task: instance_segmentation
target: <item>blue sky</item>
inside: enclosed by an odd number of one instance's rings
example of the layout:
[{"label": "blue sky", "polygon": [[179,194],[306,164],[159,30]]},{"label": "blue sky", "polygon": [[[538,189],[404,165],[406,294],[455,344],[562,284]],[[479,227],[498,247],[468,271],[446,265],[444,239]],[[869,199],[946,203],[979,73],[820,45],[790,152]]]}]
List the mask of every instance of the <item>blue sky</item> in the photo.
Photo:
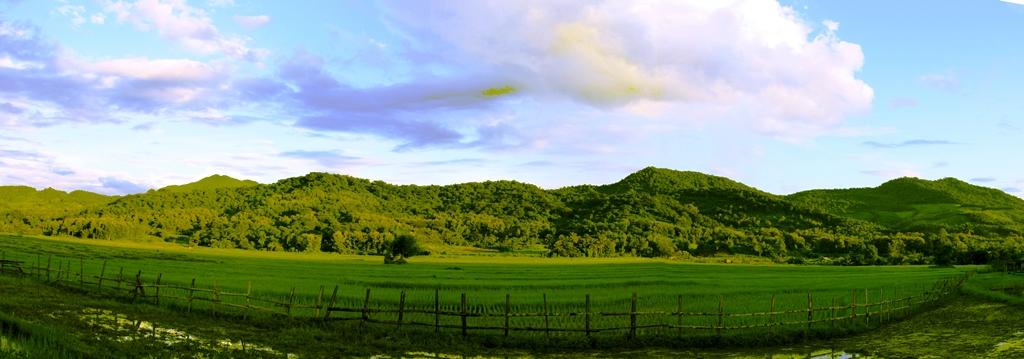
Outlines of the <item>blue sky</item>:
[{"label": "blue sky", "polygon": [[809,189],[875,186],[893,177],[955,178],[1021,195],[1024,188],[1024,102],[1019,94],[1024,78],[1024,5],[995,0],[959,1],[536,1],[493,2],[387,1],[294,2],[233,0],[62,0],[0,1],[0,184],[87,190],[109,194],[134,193],[220,174],[268,183],[318,170],[396,183],[437,184],[509,179],[555,188],[568,185],[610,183],[648,165],[725,176],[779,195]]}]

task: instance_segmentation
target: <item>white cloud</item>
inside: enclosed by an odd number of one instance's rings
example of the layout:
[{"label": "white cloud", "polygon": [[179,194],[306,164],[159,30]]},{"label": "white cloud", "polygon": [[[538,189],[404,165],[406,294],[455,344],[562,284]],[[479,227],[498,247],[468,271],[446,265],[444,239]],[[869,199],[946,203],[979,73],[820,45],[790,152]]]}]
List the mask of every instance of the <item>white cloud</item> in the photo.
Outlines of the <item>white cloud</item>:
[{"label": "white cloud", "polygon": [[140,0],[131,4],[120,0],[115,2],[108,0],[104,4],[105,11],[116,14],[119,22],[131,22],[139,29],[145,31],[156,30],[162,39],[178,42],[191,49],[205,53],[218,53],[233,59],[254,62],[259,61],[268,54],[267,50],[250,48],[246,45],[248,39],[235,36],[230,38],[221,35],[204,11],[188,6],[184,0]]},{"label": "white cloud", "polygon": [[[771,0],[743,0],[710,2],[696,1],[504,2],[500,1],[407,3],[391,3],[389,22],[420,46],[456,50],[442,60],[454,69],[468,68],[485,72],[495,81],[515,86],[518,94],[546,98],[562,98],[601,109],[624,108],[643,114],[662,113],[675,121],[702,122],[742,118],[747,129],[792,142],[842,129],[847,118],[866,113],[870,108],[874,90],[854,76],[865,60],[860,46],[837,38],[838,22],[825,21],[826,31],[816,35],[796,11]],[[688,113],[719,113],[720,118],[694,118]]]},{"label": "white cloud", "polygon": [[222,8],[235,6],[234,0],[210,0],[208,3],[209,6],[214,7],[222,7]]},{"label": "white cloud", "polygon": [[90,17],[91,22],[95,24],[99,24],[101,25],[105,23],[106,16],[102,13],[96,13]]},{"label": "white cloud", "polygon": [[237,23],[244,28],[248,30],[253,30],[259,27],[271,23],[271,19],[268,15],[250,16],[244,16],[236,15],[231,19]]},{"label": "white cloud", "polygon": [[22,70],[28,68],[39,68],[43,66],[41,64],[23,61],[18,61],[13,59],[9,57],[0,57],[0,68],[6,68]]},{"label": "white cloud", "polygon": [[72,28],[76,29],[82,24],[86,22],[86,19],[80,14],[85,12],[84,6],[79,6],[65,5],[56,8],[51,14],[59,13],[66,16],[68,15],[72,16]]},{"label": "white cloud", "polygon": [[828,20],[824,20],[823,23],[829,31],[830,31],[834,32],[838,30],[839,24],[839,23],[834,21]]},{"label": "white cloud", "polygon": [[1024,0],[1000,0],[1003,2],[1015,4],[1022,5],[1024,5]]},{"label": "white cloud", "polygon": [[77,63],[77,67],[86,72],[102,75],[111,75],[135,79],[175,81],[201,81],[213,78],[220,74],[220,70],[208,64],[186,59],[164,59],[150,60],[146,58],[126,58],[92,63]]}]

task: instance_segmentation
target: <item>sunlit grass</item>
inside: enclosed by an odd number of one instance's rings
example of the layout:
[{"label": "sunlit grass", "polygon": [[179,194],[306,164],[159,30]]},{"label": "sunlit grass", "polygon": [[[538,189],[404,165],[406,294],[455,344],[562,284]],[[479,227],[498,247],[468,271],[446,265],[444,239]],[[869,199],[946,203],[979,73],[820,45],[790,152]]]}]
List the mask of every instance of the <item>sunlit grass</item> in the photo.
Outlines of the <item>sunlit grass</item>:
[{"label": "sunlit grass", "polygon": [[[45,265],[49,258],[53,269],[70,261],[72,270],[98,275],[106,261],[105,277],[116,277],[123,267],[125,278],[132,278],[141,269],[143,281],[152,284],[160,273],[162,284],[188,285],[194,277],[197,287],[210,289],[215,281],[221,292],[246,293],[250,282],[254,295],[282,302],[287,300],[290,289],[295,286],[295,304],[313,305],[317,302],[320,286],[325,286],[323,301],[327,302],[336,284],[339,288],[335,306],[363,308],[367,288],[371,290],[370,308],[396,308],[402,290],[407,291],[406,308],[433,310],[436,290],[443,310],[460,311],[462,292],[466,294],[469,313],[504,313],[506,293],[510,298],[512,313],[541,313],[546,295],[548,312],[583,312],[586,295],[590,294],[592,311],[623,312],[630,310],[632,293],[637,293],[638,311],[677,311],[681,295],[683,312],[717,312],[720,295],[725,313],[768,312],[774,294],[777,310],[807,309],[809,292],[816,308],[850,303],[856,290],[858,303],[864,303],[865,289],[872,302],[929,290],[935,281],[964,273],[975,267],[933,268],[922,266],[842,267],[836,266],[715,264],[681,263],[664,259],[622,258],[583,259],[523,257],[414,257],[405,265],[384,265],[381,257],[348,255],[250,251],[184,247],[162,243],[100,242],[0,236],[0,246],[7,258]],[[628,317],[592,315],[593,327],[627,327]],[[550,317],[552,328],[583,328],[583,317]],[[716,326],[717,316],[685,317],[684,325]],[[725,325],[763,324],[768,317],[725,318]],[[641,316],[638,324],[677,323],[674,316]],[[511,325],[543,327],[543,318],[514,318]],[[776,316],[776,322],[807,320],[806,312]],[[405,319],[433,324],[433,314],[408,314]],[[504,325],[504,318],[473,319],[473,325]],[[459,317],[443,317],[442,324],[461,325]],[[164,290],[163,295],[187,296],[187,290]],[[293,315],[314,316],[312,309],[294,309]],[[815,319],[829,318],[831,311],[815,312]],[[195,308],[210,310],[208,303],[196,301]],[[394,320],[394,314],[380,314],[381,319]],[[837,316],[849,315],[849,310],[836,312]]]}]

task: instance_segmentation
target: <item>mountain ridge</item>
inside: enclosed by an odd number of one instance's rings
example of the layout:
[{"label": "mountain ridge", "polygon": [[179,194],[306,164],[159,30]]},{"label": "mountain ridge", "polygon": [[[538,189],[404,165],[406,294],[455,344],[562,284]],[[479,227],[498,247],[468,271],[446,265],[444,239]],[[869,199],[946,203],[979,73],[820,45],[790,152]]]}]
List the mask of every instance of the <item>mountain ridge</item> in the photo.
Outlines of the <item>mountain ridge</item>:
[{"label": "mountain ridge", "polygon": [[[935,253],[952,253],[956,262],[973,262],[1024,255],[1024,202],[1005,193],[953,179],[931,181],[912,178],[895,179],[872,188],[803,191],[786,196],[772,194],[727,178],[695,172],[646,167],[612,184],[571,186],[549,190],[516,181],[473,182],[441,186],[396,185],[343,175],[316,172],[263,184],[216,175],[193,183],[114,198],[109,202],[70,212],[0,213],[0,231],[103,239],[144,238],[191,242],[205,246],[268,250],[312,251],[381,254],[397,236],[413,235],[438,252],[454,246],[473,246],[506,250],[543,245],[551,256],[664,256],[711,255],[722,252],[767,256],[775,259],[821,257],[843,264],[928,263]],[[938,250],[952,245],[956,250]]]},{"label": "mountain ridge", "polygon": [[223,175],[215,174],[203,178],[197,181],[180,185],[168,185],[157,190],[159,191],[180,192],[184,192],[200,190],[206,190],[228,188],[248,187],[258,185],[258,182],[250,180],[241,180]]}]

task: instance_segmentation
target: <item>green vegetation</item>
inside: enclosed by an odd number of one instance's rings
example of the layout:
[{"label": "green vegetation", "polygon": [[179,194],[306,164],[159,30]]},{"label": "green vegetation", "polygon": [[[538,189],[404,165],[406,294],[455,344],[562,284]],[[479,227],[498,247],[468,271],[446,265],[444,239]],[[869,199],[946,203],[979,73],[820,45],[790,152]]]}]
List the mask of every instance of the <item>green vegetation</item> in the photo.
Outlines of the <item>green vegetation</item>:
[{"label": "green vegetation", "polygon": [[[338,304],[361,308],[367,287],[373,291],[371,305],[396,305],[402,289],[408,291],[407,308],[433,307],[434,289],[440,290],[442,303],[448,307],[457,306],[461,292],[467,294],[473,311],[498,311],[508,293],[517,312],[541,312],[545,294],[552,312],[582,311],[585,297],[589,293],[595,310],[616,311],[629,309],[631,293],[638,293],[640,310],[675,310],[679,294],[683,295],[684,311],[712,312],[717,310],[719,296],[724,296],[726,311],[748,313],[767,311],[773,294],[777,296],[777,306],[780,310],[806,308],[808,291],[823,304],[835,297],[839,305],[852,303],[852,292],[871,288],[873,297],[880,288],[890,299],[897,289],[913,294],[928,288],[936,281],[973,269],[969,267],[934,269],[923,266],[851,267],[824,266],[689,264],[659,259],[621,258],[579,260],[508,257],[452,258],[410,257],[406,266],[389,266],[364,257],[321,254],[246,251],[200,248],[193,251],[170,245],[138,245],[133,249],[82,243],[18,237],[0,237],[0,249],[7,251],[6,256],[31,263],[51,261],[54,268],[62,261],[70,260],[75,271],[80,266],[78,258],[87,258],[81,263],[87,273],[99,274],[105,260],[108,276],[124,268],[126,274],[141,270],[144,281],[151,282],[162,272],[162,283],[186,285],[198,277],[197,286],[209,288],[215,280],[221,291],[246,293],[248,283],[252,281],[254,293],[280,301],[286,298],[291,287],[296,287],[296,303],[315,304],[319,286],[339,285]],[[614,326],[622,317],[595,318],[595,325]],[[552,318],[554,325],[578,324],[580,317]],[[715,318],[692,318],[703,325]],[[311,310],[304,310],[296,315],[311,315]],[[732,320],[753,320],[747,317]]]},{"label": "green vegetation", "polygon": [[442,186],[400,186],[341,175],[314,173],[265,185],[216,176],[193,184],[66,207],[41,205],[37,211],[26,212],[15,202],[1,197],[0,232],[81,238],[179,242],[211,247],[274,251],[319,252],[386,255],[391,251],[396,237],[410,236],[432,255],[448,255],[465,246],[509,252],[542,246],[551,257],[657,257],[678,258],[741,255],[761,257],[778,262],[853,265],[888,264],[975,264],[998,260],[1019,261],[1024,255],[1024,201],[1001,192],[950,179],[928,181],[906,178],[894,180],[872,189],[818,190],[779,197],[722,177],[648,167],[607,186],[582,185],[550,190],[514,181],[493,181]]},{"label": "green vegetation", "polygon": [[[0,276],[0,316],[0,321],[28,324],[44,331],[20,336],[12,341],[21,351],[14,353],[0,351],[0,357],[47,358],[119,358],[138,357],[161,358],[285,358],[289,352],[301,358],[389,358],[429,358],[437,353],[477,358],[520,358],[543,357],[576,358],[731,358],[823,357],[833,353],[890,358],[938,357],[943,358],[979,357],[984,358],[1020,357],[1023,339],[1016,333],[1024,314],[1020,308],[996,303],[974,296],[955,296],[936,307],[865,333],[819,341],[808,341],[780,347],[712,349],[651,347],[638,348],[629,341],[616,341],[617,348],[587,349],[585,341],[555,340],[549,342],[535,341],[534,347],[520,341],[521,349],[508,346],[501,348],[475,335],[464,341],[457,333],[406,329],[398,330],[392,325],[361,325],[349,322],[320,325],[297,320],[237,317],[204,313],[189,314],[179,309],[140,303],[43,285],[34,280],[20,280],[7,275]],[[166,337],[153,338],[149,332],[152,324],[165,336],[170,328],[194,339],[174,341]],[[27,349],[25,341],[44,342]],[[235,349],[227,350],[221,343],[231,341]],[[241,343],[248,345],[249,350],[238,350]],[[252,349],[271,348],[277,353]],[[31,323],[15,318],[33,318]]]},{"label": "green vegetation", "polygon": [[239,180],[231,177],[220,175],[212,175],[195,182],[183,185],[172,185],[161,188],[159,191],[179,192],[206,191],[227,188],[232,188],[249,187],[259,185],[257,182],[250,180]]}]

